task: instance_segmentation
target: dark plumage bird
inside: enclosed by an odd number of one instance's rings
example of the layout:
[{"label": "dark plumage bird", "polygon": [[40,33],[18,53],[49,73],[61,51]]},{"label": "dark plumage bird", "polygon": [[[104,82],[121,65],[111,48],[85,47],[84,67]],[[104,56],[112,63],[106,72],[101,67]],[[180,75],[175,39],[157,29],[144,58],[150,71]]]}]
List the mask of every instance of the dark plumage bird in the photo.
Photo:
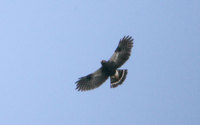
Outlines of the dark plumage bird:
[{"label": "dark plumage bird", "polygon": [[131,36],[124,36],[119,42],[118,46],[115,51],[111,58],[107,61],[103,60],[101,62],[101,67],[96,71],[95,72],[83,77],[79,78],[79,79],[76,83],[76,89],[79,91],[85,91],[97,88],[98,87],[107,80],[110,75],[110,87],[113,88],[118,87],[116,86],[121,85],[126,78],[127,73],[127,69],[117,69],[120,67],[128,60],[131,53],[131,49],[133,46],[133,40]]}]

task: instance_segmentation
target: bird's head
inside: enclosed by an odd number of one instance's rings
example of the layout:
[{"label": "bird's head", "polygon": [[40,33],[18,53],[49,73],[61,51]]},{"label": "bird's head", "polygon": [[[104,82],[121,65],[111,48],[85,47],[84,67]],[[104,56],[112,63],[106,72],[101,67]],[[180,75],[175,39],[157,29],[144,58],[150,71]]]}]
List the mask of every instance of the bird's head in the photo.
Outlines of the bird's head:
[{"label": "bird's head", "polygon": [[108,62],[106,60],[102,60],[101,63],[103,65],[104,65]]}]

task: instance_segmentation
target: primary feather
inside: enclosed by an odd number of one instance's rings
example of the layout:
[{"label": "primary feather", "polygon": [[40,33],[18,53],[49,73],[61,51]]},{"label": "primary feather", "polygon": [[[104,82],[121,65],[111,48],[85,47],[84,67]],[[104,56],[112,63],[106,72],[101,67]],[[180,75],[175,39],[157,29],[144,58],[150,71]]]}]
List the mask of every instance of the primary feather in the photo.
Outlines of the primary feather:
[{"label": "primary feather", "polygon": [[76,83],[77,83],[77,87],[75,88],[79,91],[82,91],[94,89],[98,87],[104,82],[108,79],[108,75],[106,75],[106,74],[102,72],[102,68],[99,69],[93,73],[86,76],[80,78]]}]

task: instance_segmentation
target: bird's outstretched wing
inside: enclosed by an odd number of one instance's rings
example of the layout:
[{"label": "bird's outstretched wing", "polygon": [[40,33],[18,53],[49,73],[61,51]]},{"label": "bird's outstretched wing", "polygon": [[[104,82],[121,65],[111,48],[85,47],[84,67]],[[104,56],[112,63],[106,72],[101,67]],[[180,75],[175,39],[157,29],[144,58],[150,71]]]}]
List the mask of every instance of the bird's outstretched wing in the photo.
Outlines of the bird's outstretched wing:
[{"label": "bird's outstretched wing", "polygon": [[119,68],[120,67],[128,60],[131,53],[131,49],[133,46],[133,40],[131,36],[124,36],[119,42],[118,46],[115,51],[111,58],[109,60],[110,62],[114,62],[113,63],[115,67],[115,68]]},{"label": "bird's outstretched wing", "polygon": [[102,68],[99,68],[98,70],[93,73],[90,74],[86,76],[79,78],[79,79],[76,83],[76,89],[79,91],[85,91],[97,88],[98,87],[104,82],[108,79],[108,75],[107,75],[103,72]]}]

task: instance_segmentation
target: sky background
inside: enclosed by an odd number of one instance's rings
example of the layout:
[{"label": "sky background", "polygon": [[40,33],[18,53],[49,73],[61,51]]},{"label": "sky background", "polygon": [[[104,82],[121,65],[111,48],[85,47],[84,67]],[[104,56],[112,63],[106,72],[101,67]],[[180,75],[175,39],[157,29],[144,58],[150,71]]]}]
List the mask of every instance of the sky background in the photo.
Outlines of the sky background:
[{"label": "sky background", "polygon": [[[168,0],[164,1],[158,0],[98,0],[21,0],[0,0],[0,124],[3,125],[200,125],[200,0]],[[94,90],[86,92],[79,92],[75,90],[75,82],[81,77],[93,72],[101,66],[100,61],[103,59],[109,59],[116,48],[120,39],[126,35],[131,35],[134,39],[134,45],[130,59],[120,68],[128,69],[128,73],[127,78],[122,85],[114,89],[110,89],[110,80],[108,80],[101,86]]]}]

